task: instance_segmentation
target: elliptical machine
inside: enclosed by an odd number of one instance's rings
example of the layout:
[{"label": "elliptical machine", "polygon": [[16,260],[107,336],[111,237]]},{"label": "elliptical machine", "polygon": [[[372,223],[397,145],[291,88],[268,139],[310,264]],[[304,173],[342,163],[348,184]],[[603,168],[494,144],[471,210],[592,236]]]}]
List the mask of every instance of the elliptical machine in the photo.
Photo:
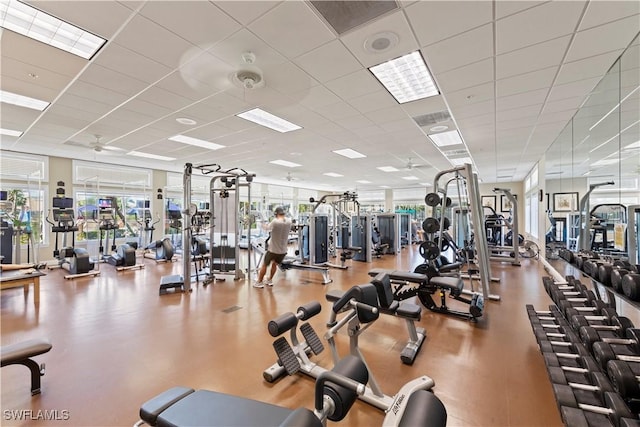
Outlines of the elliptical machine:
[{"label": "elliptical machine", "polygon": [[[137,267],[135,250],[137,249],[136,243],[126,243],[116,246],[115,241],[116,238],[115,231],[118,228],[115,219],[113,203],[113,198],[98,199],[99,217],[100,243],[99,250],[103,261],[118,268],[119,270]],[[109,248],[110,233],[113,237],[110,248],[111,252],[105,255],[105,248]],[[103,239],[105,235],[105,246],[102,245]]]},{"label": "elliptical machine", "polygon": [[[53,222],[47,217],[44,219],[52,226],[52,230],[55,234],[55,245],[53,253],[54,257],[58,260],[58,267],[67,270],[70,274],[65,276],[65,279],[72,279],[77,277],[92,276],[99,275],[99,271],[94,270],[94,263],[91,259],[87,250],[80,248],[75,248],[75,233],[78,229],[75,220],[73,206],[73,199],[65,197],[54,197],[52,211]],[[71,233],[72,239],[71,246],[67,245],[67,234]],[[59,248],[59,234],[63,234],[62,241],[62,248]]]},{"label": "elliptical machine", "polygon": [[170,239],[167,237],[161,240],[157,240],[153,241],[153,233],[155,230],[155,225],[160,222],[159,217],[156,221],[152,221],[150,213],[147,217],[145,214],[144,223],[143,223],[138,220],[138,223],[143,226],[144,236],[143,244],[144,248],[144,257],[155,260],[157,262],[163,262],[172,261],[175,252],[174,247]]}]

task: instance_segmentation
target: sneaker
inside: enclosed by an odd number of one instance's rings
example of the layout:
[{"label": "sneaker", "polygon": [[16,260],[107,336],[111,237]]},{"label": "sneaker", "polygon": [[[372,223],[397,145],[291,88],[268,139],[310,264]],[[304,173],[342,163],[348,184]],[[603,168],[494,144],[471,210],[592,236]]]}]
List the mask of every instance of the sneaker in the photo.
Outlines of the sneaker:
[{"label": "sneaker", "polygon": [[267,286],[273,287],[274,285],[272,279],[267,279],[266,282],[265,282]]},{"label": "sneaker", "polygon": [[263,282],[254,282],[253,285],[254,288],[264,288],[264,286]]}]

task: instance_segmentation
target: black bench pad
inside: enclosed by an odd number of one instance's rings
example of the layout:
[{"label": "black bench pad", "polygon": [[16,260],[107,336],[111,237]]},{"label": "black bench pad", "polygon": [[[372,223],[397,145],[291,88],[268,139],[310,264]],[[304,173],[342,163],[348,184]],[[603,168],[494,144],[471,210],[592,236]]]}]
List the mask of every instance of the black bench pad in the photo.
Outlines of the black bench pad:
[{"label": "black bench pad", "polygon": [[373,269],[368,272],[369,276],[374,277],[381,273],[387,274],[391,280],[401,280],[413,283],[424,283],[429,280],[428,276],[423,274],[408,272],[397,270],[377,269]]},{"label": "black bench pad", "polygon": [[399,423],[399,427],[412,427],[421,425],[438,426],[446,426],[447,417],[447,413],[443,404],[432,392],[425,390],[419,390],[411,394],[402,417]]},{"label": "black bench pad", "polygon": [[461,292],[464,286],[464,282],[460,278],[454,277],[445,277],[437,276],[430,279],[430,284],[438,287],[443,289],[447,289],[451,291],[456,291]]},{"label": "black bench pad", "polygon": [[215,426],[234,427],[259,426],[279,426],[291,414],[293,410],[254,400],[206,390],[198,390],[175,403],[160,414],[157,419],[157,427]]},{"label": "black bench pad", "polygon": [[51,343],[45,339],[32,339],[26,341],[2,346],[0,350],[1,356],[1,365],[3,366],[15,363],[50,351],[52,347]]},{"label": "black bench pad", "polygon": [[[400,317],[417,320],[421,320],[421,307],[415,304],[407,303],[403,303],[401,304],[394,300],[389,307],[378,307],[379,311],[384,314],[393,315]],[[335,289],[334,290],[328,291],[325,296],[328,301],[334,303],[340,299],[344,295],[344,291]]]}]

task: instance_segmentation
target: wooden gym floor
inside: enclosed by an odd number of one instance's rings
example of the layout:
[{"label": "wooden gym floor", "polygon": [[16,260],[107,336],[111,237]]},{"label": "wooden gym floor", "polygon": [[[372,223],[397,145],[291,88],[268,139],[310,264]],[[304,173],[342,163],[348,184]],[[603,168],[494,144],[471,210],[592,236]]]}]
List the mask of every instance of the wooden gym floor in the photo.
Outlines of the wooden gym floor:
[{"label": "wooden gym floor", "polygon": [[[322,286],[319,274],[294,270],[278,273],[275,288],[253,289],[248,282],[234,282],[231,278],[207,287],[195,286],[192,294],[158,295],[160,276],[181,272],[181,261],[163,265],[145,259],[146,269],[118,273],[112,266],[102,264],[100,277],[65,280],[62,271],[54,270],[41,280],[40,305],[34,305],[32,292],[25,301],[22,289],[4,290],[1,295],[1,341],[3,345],[37,337],[48,337],[53,345],[52,351],[35,359],[46,364],[41,396],[30,396],[29,370],[20,365],[1,368],[2,425],[130,426],[137,420],[140,403],[175,385],[209,389],[239,395],[292,408],[313,406],[313,380],[302,375],[284,378],[271,385],[262,380],[262,371],[276,360],[266,326],[270,319],[313,299],[321,301],[324,310],[310,322],[322,338],[330,308],[323,296],[328,289],[344,289],[368,281],[367,270],[376,267],[411,270],[420,262],[416,246],[405,248],[398,256],[386,256],[369,264],[349,261],[349,270],[331,270],[332,284]],[[502,281],[492,284],[492,292],[501,295],[501,302],[486,302],[485,316],[476,324],[424,310],[419,325],[427,329],[427,338],[413,366],[402,365],[399,355],[407,336],[404,322],[383,315],[360,339],[361,348],[385,394],[393,395],[405,382],[424,374],[436,380],[435,392],[448,409],[448,426],[562,426],[542,359],[529,324],[525,303],[544,310],[550,303],[540,280],[545,273],[537,260],[524,260],[521,267],[492,263],[493,275]],[[382,424],[383,412],[357,401],[342,425],[373,426]],[[34,419],[40,410],[58,411],[60,421],[12,420],[13,410],[31,410]],[[332,366],[328,348],[316,360],[324,367]],[[348,338],[342,333],[337,340],[344,355]],[[466,310],[467,306],[452,300],[450,306]]]}]

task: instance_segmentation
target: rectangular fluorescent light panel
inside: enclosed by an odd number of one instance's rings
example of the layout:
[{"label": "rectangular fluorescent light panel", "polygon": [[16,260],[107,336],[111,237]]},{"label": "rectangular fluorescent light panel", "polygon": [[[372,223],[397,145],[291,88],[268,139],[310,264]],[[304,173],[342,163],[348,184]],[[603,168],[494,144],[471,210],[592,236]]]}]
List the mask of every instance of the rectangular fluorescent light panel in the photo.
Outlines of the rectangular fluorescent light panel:
[{"label": "rectangular fluorescent light panel", "polygon": [[9,92],[0,90],[0,102],[14,105],[32,109],[42,111],[47,108],[50,103],[48,102]]},{"label": "rectangular fluorescent light panel", "polygon": [[298,167],[302,166],[302,165],[284,160],[273,160],[275,161],[270,161],[269,163],[287,167],[292,168]]},{"label": "rectangular fluorescent light panel", "polygon": [[217,150],[225,147],[225,146],[207,141],[200,139],[195,138],[182,135],[177,135],[167,138],[171,141],[182,143],[212,150]]},{"label": "rectangular fluorescent light panel", "polygon": [[394,172],[398,171],[398,169],[394,167],[390,166],[385,166],[381,167],[378,167],[376,168],[384,172]]},{"label": "rectangular fluorescent light panel", "polygon": [[433,80],[419,51],[416,51],[403,56],[369,68],[374,75],[400,104],[437,95],[439,92]]},{"label": "rectangular fluorescent light panel", "polygon": [[68,23],[17,0],[0,1],[0,27],[10,30],[25,36],[84,58],[89,59],[103,46],[106,40]]},{"label": "rectangular fluorescent light panel", "polygon": [[456,130],[434,134],[429,134],[428,137],[432,140],[435,145],[439,147],[462,144],[463,142],[458,131]]},{"label": "rectangular fluorescent light panel", "polygon": [[23,133],[22,131],[13,130],[9,129],[0,128],[0,135],[12,136],[16,137],[20,137]]},{"label": "rectangular fluorescent light panel", "polygon": [[356,151],[352,149],[343,149],[339,150],[336,150],[332,152],[351,159],[361,158],[365,158],[367,156],[363,154]]},{"label": "rectangular fluorescent light panel", "polygon": [[413,180],[418,180],[419,178],[415,176],[405,176],[407,177],[402,177],[402,179],[406,180],[415,181]]},{"label": "rectangular fluorescent light panel", "polygon": [[265,111],[259,108],[255,108],[253,109],[236,115],[236,116],[252,122],[261,125],[279,132],[284,133],[301,129],[301,127],[290,122]]},{"label": "rectangular fluorescent light panel", "polygon": [[147,158],[156,160],[167,161],[172,161],[176,160],[176,158],[168,157],[154,154],[136,151],[131,151],[127,153],[127,155],[131,155],[137,157]]},{"label": "rectangular fluorescent light panel", "polygon": [[325,176],[336,177],[342,177],[345,176],[337,173],[331,172],[327,172],[329,173],[324,173]]},{"label": "rectangular fluorescent light panel", "polygon": [[358,180],[355,182],[362,184],[371,184],[372,182],[365,180]]},{"label": "rectangular fluorescent light panel", "polygon": [[469,157],[464,157],[460,158],[448,159],[454,166],[460,166],[466,164],[472,164],[472,159]]}]

